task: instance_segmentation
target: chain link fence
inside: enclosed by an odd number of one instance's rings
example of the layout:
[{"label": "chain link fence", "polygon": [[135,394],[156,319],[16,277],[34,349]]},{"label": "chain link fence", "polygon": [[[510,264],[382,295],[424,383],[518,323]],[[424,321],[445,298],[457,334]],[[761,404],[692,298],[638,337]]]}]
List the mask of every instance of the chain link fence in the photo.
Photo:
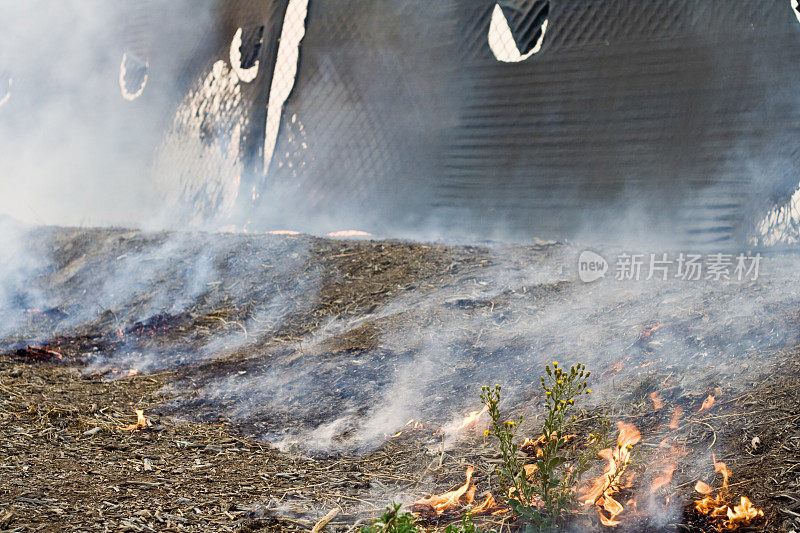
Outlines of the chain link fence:
[{"label": "chain link fence", "polygon": [[231,193],[210,196],[202,167],[190,173],[199,177],[186,203],[204,202],[211,211],[222,205],[242,223],[261,229],[284,227],[310,231],[354,227],[397,236],[481,235],[569,237],[588,229],[601,235],[660,233],[696,245],[752,239],[755,226],[778,201],[787,201],[798,182],[795,149],[800,112],[792,97],[800,82],[787,66],[800,50],[797,16],[784,1],[733,3],[722,0],[661,0],[644,4],[636,1],[464,0],[422,1],[284,0],[272,2],[232,2],[220,7],[223,50],[241,27],[242,69],[260,63],[252,81],[238,74],[240,125],[236,155],[222,166],[237,168],[223,179]]}]

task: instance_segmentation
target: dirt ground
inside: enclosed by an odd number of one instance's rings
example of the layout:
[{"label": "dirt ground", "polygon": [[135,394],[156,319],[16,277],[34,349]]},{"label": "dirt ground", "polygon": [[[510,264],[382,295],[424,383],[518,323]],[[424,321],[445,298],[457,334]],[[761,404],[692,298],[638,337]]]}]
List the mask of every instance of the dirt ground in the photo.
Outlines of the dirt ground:
[{"label": "dirt ground", "polygon": [[[366,487],[386,485],[412,488],[422,482],[421,476],[451,470],[454,477],[463,476],[463,466],[469,458],[461,454],[448,455],[429,469],[430,455],[414,441],[391,442],[362,458],[333,457],[317,459],[279,452],[269,445],[242,438],[225,423],[206,424],[180,423],[152,415],[164,398],[158,391],[170,375],[140,376],[106,382],[97,376],[84,376],[69,367],[38,363],[32,365],[5,357],[0,360],[0,390],[3,394],[0,415],[3,462],[0,471],[0,528],[5,531],[62,530],[109,531],[307,531],[314,523],[313,516],[334,509],[341,511],[327,526],[334,531],[347,531],[368,523],[381,510],[375,503],[360,499]],[[136,421],[135,408],[143,408],[154,426],[138,431],[120,429]]]},{"label": "dirt ground", "polygon": [[[489,441],[476,434],[444,454],[429,451],[430,435],[398,439],[360,457],[313,458],[279,451],[269,445],[242,437],[226,423],[182,423],[154,415],[164,398],[159,390],[170,375],[138,376],[110,381],[83,375],[69,367],[42,363],[31,364],[4,357],[0,361],[0,438],[3,460],[0,470],[0,528],[5,531],[105,530],[118,531],[307,531],[332,508],[340,511],[327,526],[333,531],[351,531],[379,515],[381,501],[365,499],[365,494],[427,495],[420,485],[427,478],[444,491],[462,484],[465,465],[474,465],[479,493],[496,489],[492,472],[498,458]],[[800,383],[796,354],[787,354],[787,360],[774,368],[774,378],[746,394],[731,399],[704,416],[692,417],[676,433],[677,442],[710,448],[731,470],[731,490],[747,495],[765,510],[766,517],[756,530],[789,531],[800,524]],[[694,479],[683,478],[679,467],[671,494],[688,500],[679,522],[655,527],[644,520],[636,526],[655,530],[714,531],[688,504]],[[653,421],[654,409],[645,402],[625,404],[651,448],[664,431]],[[135,432],[120,428],[136,422],[134,408],[143,408],[154,426]],[[501,518],[477,518],[477,523],[500,529],[509,525]],[[427,524],[434,530],[459,519],[454,515]]]},{"label": "dirt ground", "polygon": [[[475,468],[476,501],[497,490],[498,452],[478,427],[446,442],[440,428],[475,407],[481,384],[501,382],[511,391],[504,412],[526,416],[521,434],[535,436],[543,401],[535,383],[545,361],[565,357],[565,343],[594,370],[600,397],[579,414],[578,442],[592,431],[591,416],[604,411],[614,422],[632,422],[643,434],[629,471],[637,482],[623,493],[627,511],[619,531],[717,531],[694,507],[694,484],[701,479],[717,488],[713,459],[728,464],[732,497],[748,496],[766,515],[752,526],[755,530],[791,531],[800,527],[800,402],[793,261],[778,261],[766,281],[740,286],[668,287],[635,291],[576,283],[568,267],[574,249],[563,244],[452,246],[384,241],[339,241],[304,237],[144,234],[127,230],[77,230],[50,228],[36,230],[29,241],[49,258],[20,289],[18,309],[4,309],[3,351],[0,360],[0,530],[306,531],[335,509],[326,530],[353,531],[375,519],[391,499],[406,503],[462,485],[467,465]],[[673,449],[687,450],[676,463],[672,481],[652,494],[640,491],[660,474]],[[572,521],[576,531],[603,530],[594,509],[584,509]],[[516,526],[507,514],[477,517],[476,523],[508,532]],[[421,520],[426,529],[439,530],[461,518],[457,513]],[[152,425],[139,431],[121,429],[136,422],[135,409],[143,409]],[[407,410],[426,422],[423,430],[406,431]],[[717,398],[712,408],[700,410],[709,393]],[[389,421],[375,429],[372,421],[385,416]],[[404,410],[386,412],[396,399]]]}]

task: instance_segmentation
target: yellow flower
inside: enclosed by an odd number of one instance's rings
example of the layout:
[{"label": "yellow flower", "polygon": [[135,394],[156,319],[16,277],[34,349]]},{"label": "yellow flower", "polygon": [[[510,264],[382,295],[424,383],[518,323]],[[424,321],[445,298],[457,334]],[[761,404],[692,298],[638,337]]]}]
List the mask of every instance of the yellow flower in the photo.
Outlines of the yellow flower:
[{"label": "yellow flower", "polygon": [[591,389],[587,389],[586,393],[587,392],[588,393],[592,393],[592,390]]},{"label": "yellow flower", "polygon": [[488,429],[484,431],[484,435],[487,436],[488,436],[490,432],[489,431]]},{"label": "yellow flower", "polygon": [[553,363],[552,363],[554,367],[557,367],[558,366],[558,362],[557,361],[553,361]]}]

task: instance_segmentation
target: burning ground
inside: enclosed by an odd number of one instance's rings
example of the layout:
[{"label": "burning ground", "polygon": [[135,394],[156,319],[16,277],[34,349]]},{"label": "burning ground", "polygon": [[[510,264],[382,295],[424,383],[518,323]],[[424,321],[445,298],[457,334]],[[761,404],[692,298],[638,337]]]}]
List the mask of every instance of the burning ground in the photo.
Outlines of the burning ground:
[{"label": "burning ground", "polygon": [[[501,502],[494,470],[499,462],[479,400],[481,384],[503,384],[503,414],[525,417],[518,435],[536,438],[543,414],[539,378],[545,362],[584,363],[592,370],[592,401],[581,406],[574,445],[583,446],[592,414],[606,412],[616,428],[631,427],[640,435],[630,447],[610,448],[588,476],[600,480],[611,464],[623,464],[614,495],[603,486],[573,521],[576,529],[713,531],[728,526],[789,531],[800,517],[798,399],[796,256],[767,256],[758,281],[578,282],[574,270],[578,249],[568,244],[452,246],[386,241],[327,240],[300,235],[150,234],[121,229],[12,228],[5,232],[1,295],[3,299],[0,423],[3,463],[0,467],[0,527],[9,529],[64,528],[307,530],[328,514],[327,529],[343,531],[369,523],[391,499],[413,507],[431,530],[457,520],[469,498],[478,506],[490,495]],[[764,513],[741,527],[726,511],[742,508],[742,496]],[[512,523],[499,503],[475,520],[500,529]],[[451,507],[439,509],[429,497],[450,491]],[[619,513],[613,516],[596,508],[602,499]],[[469,412],[477,412],[471,424],[462,423]],[[137,408],[147,417],[137,425]],[[706,515],[696,508],[705,498]]]}]

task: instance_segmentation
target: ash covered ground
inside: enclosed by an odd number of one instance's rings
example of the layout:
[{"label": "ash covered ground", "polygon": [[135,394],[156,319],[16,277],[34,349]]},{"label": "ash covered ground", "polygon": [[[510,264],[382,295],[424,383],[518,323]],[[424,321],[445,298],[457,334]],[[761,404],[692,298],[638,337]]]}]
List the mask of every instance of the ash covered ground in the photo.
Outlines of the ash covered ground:
[{"label": "ash covered ground", "polygon": [[[0,527],[20,530],[66,526],[82,529],[307,530],[334,507],[338,511],[327,527],[340,532],[368,523],[391,499],[405,503],[461,485],[467,464],[474,467],[478,494],[496,490],[497,455],[481,424],[456,430],[465,413],[480,408],[480,386],[497,383],[504,386],[504,413],[524,415],[523,432],[534,436],[542,411],[539,377],[546,362],[583,363],[593,370],[593,396],[581,413],[607,412],[612,421],[633,423],[643,434],[635,467],[640,483],[628,490],[631,501],[620,530],[704,531],[712,527],[692,510],[694,482],[714,480],[713,456],[731,469],[731,487],[765,510],[763,529],[792,530],[800,503],[796,465],[800,463],[800,410],[797,373],[798,291],[794,282],[800,259],[792,254],[765,255],[757,280],[669,280],[580,282],[575,270],[581,247],[569,243],[451,245],[371,240],[332,240],[307,236],[145,232],[123,229],[82,229],[12,226],[5,232],[3,282],[0,430],[5,461],[0,470]],[[650,481],[662,473],[665,441],[685,448],[670,482],[652,494]],[[142,408],[156,424],[145,432],[125,432],[118,428],[135,421],[134,408]],[[590,509],[577,522],[585,529],[603,529]],[[426,522],[434,530],[460,518],[454,513]],[[499,528],[508,520],[499,514],[478,519]],[[423,423],[422,429],[408,430],[409,419]],[[715,405],[700,411],[710,394]]]}]

